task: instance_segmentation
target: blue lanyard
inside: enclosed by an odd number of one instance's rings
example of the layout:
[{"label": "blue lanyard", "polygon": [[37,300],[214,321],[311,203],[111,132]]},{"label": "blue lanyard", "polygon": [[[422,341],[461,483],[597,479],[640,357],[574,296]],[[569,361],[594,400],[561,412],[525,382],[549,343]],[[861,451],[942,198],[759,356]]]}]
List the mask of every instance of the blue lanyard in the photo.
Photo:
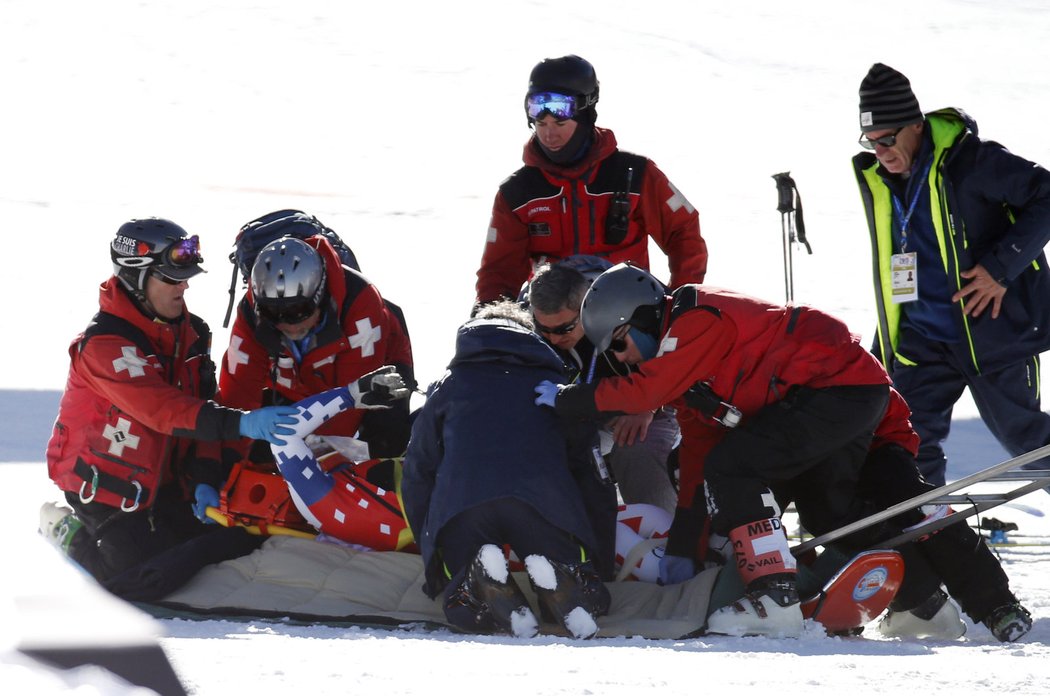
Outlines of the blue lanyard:
[{"label": "blue lanyard", "polygon": [[931,155],[918,178],[919,183],[911,197],[908,210],[904,212],[902,203],[895,193],[892,196],[894,208],[900,227],[901,243],[901,247],[900,251],[903,253],[907,251],[907,235],[909,223],[919,199],[926,184],[926,179],[932,165],[933,159]]}]

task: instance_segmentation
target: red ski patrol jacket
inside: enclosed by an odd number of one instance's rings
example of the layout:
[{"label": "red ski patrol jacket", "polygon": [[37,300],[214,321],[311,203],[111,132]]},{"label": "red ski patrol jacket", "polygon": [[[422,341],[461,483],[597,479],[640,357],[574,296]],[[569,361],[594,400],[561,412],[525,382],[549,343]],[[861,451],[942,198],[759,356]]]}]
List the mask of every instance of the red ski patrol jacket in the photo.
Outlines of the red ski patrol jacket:
[{"label": "red ski patrol jacket", "polygon": [[64,491],[79,493],[83,502],[93,501],[130,511],[151,506],[160,487],[176,481],[192,486],[191,480],[220,486],[225,474],[219,470],[219,443],[192,440],[237,440],[241,413],[206,400],[215,392],[214,364],[209,357],[211,332],[203,321],[187,312],[176,322],[154,321],[141,312],[114,276],[100,287],[100,310],[89,327],[72,342],[69,350],[71,362],[66,385],[46,454],[50,478]]},{"label": "red ski patrol jacket", "polygon": [[524,147],[524,166],[501,184],[494,203],[490,225],[476,284],[477,302],[486,303],[503,297],[516,298],[523,283],[530,278],[535,266],[576,254],[590,254],[607,258],[612,263],[631,261],[643,268],[649,269],[648,237],[652,237],[669,258],[672,287],[704,281],[708,255],[697,212],[653,162],[644,157],[618,150],[613,131],[596,127],[594,140],[584,160],[567,168],[553,164],[543,154],[534,135]]},{"label": "red ski patrol jacket", "polygon": [[[297,360],[283,335],[268,321],[260,319],[255,312],[255,301],[250,289],[239,304],[228,348],[222,360],[219,382],[219,402],[236,408],[253,409],[263,405],[264,390],[274,390],[291,403],[338,386],[345,386],[363,375],[384,365],[412,366],[411,346],[406,330],[385,304],[377,288],[360,273],[344,266],[330,243],[320,235],[303,240],[316,249],[324,261],[328,294],[324,307],[321,328],[313,335],[309,349]],[[357,432],[364,412],[355,408],[338,415],[317,430],[318,434],[352,436]]]},{"label": "red ski patrol jacket", "polygon": [[764,406],[783,400],[793,386],[822,387],[888,384],[890,379],[881,365],[840,320],[807,306],[780,306],[722,289],[687,285],[677,290],[668,300],[663,338],[657,356],[638,365],[638,372],[629,376],[600,380],[594,391],[594,404],[599,411],[638,412],[671,403],[677,410],[683,436],[680,454],[681,495],[679,506],[690,507],[697,486],[703,482],[703,463],[710,451],[729,430],[706,410],[710,400],[699,399],[700,394],[714,395],[716,404],[720,401],[736,406],[744,421]]}]

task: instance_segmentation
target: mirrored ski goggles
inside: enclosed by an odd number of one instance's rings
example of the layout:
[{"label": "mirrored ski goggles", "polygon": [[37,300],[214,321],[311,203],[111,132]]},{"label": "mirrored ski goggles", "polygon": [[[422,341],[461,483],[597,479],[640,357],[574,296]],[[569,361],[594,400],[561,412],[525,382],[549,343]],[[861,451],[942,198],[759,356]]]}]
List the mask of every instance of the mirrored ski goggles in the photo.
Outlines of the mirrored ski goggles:
[{"label": "mirrored ski goggles", "polygon": [[876,138],[870,139],[865,135],[861,135],[857,142],[864,148],[870,150],[875,150],[877,144],[886,147],[893,147],[896,143],[898,134],[903,130],[903,126],[892,133]]},{"label": "mirrored ski goggles", "polygon": [[258,303],[257,309],[260,314],[274,324],[298,324],[309,318],[319,306],[310,298],[292,298],[293,301],[274,304],[268,303]]},{"label": "mirrored ski goggles", "polygon": [[200,252],[199,235],[195,235],[179,240],[170,246],[166,253],[166,263],[176,267],[183,267],[200,264],[204,261]]},{"label": "mirrored ski goggles", "polygon": [[550,92],[541,92],[528,95],[525,100],[525,106],[528,118],[532,120],[539,119],[544,112],[550,113],[556,120],[568,120],[573,118],[577,111],[577,97],[573,96]]},{"label": "mirrored ski goggles", "polygon": [[549,327],[542,325],[534,315],[533,319],[537,332],[546,335],[555,335],[562,336],[571,333],[576,327],[581,319],[578,314],[575,319],[569,322],[553,327]]}]

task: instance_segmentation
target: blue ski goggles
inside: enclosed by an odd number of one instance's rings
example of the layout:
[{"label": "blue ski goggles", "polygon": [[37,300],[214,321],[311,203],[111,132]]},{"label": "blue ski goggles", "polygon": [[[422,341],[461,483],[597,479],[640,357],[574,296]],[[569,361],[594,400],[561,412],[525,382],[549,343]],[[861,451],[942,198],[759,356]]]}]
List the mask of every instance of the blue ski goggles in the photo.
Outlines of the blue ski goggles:
[{"label": "blue ski goggles", "polygon": [[545,112],[550,114],[556,119],[561,121],[572,119],[576,114],[579,108],[585,108],[586,104],[578,105],[578,97],[551,92],[539,92],[525,96],[525,107],[528,118],[532,121],[540,118]]}]

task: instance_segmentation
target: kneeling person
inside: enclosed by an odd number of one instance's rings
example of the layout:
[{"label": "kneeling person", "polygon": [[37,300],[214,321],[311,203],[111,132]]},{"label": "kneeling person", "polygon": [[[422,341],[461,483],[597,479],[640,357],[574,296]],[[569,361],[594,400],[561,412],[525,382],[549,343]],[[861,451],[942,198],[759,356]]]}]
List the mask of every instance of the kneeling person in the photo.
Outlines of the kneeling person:
[{"label": "kneeling person", "polygon": [[[450,623],[466,631],[487,633],[499,630],[526,637],[537,633],[537,620],[510,573],[501,548],[507,544],[524,562],[544,613],[575,637],[590,637],[598,630],[594,618],[607,612],[610,597],[591,558],[598,553],[598,535],[615,531],[615,489],[599,480],[589,456],[590,437],[585,443],[566,432],[554,412],[534,408],[530,399],[537,379],[564,380],[562,361],[535,332],[527,315],[510,302],[483,307],[476,318],[459,328],[456,353],[445,376],[434,387],[414,423],[404,465],[402,492],[406,515],[420,547],[426,570],[425,592],[433,598],[444,590],[445,614]],[[608,515],[589,513],[594,509],[608,510]]]}]

